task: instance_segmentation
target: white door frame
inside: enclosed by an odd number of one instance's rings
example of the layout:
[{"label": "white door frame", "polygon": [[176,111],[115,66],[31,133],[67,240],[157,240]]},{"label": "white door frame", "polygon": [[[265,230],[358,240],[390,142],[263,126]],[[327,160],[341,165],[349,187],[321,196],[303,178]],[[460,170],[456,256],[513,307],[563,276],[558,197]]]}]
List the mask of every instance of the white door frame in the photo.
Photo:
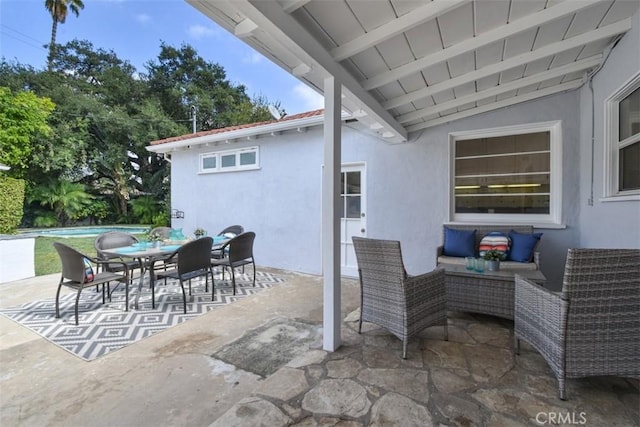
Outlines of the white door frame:
[{"label": "white door frame", "polygon": [[345,163],[341,165],[341,174],[348,172],[360,172],[360,216],[357,218],[341,218],[341,233],[340,238],[341,256],[341,273],[343,276],[354,277],[358,277],[357,265],[351,237],[355,235],[361,237],[366,237],[367,201],[366,197],[367,193],[366,184],[366,162],[353,162],[349,163]]}]

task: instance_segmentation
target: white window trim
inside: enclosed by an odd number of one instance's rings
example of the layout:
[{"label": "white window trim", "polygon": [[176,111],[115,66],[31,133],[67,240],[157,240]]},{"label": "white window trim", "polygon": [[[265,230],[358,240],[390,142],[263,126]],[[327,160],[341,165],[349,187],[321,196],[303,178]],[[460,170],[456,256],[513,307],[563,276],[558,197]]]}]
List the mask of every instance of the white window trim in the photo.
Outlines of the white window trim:
[{"label": "white window trim", "polygon": [[[604,175],[603,196],[600,200],[604,202],[640,200],[640,190],[619,191],[619,150],[624,144],[619,143],[619,102],[630,94],[640,86],[640,72],[626,82],[613,94],[605,100],[604,109],[604,168],[603,166]],[[640,136],[636,135],[626,140],[626,143],[634,142]]]},{"label": "white window trim", "polygon": [[[240,148],[236,149],[212,152],[201,153],[198,158],[199,164],[199,174],[223,173],[230,172],[252,170],[260,169],[259,148],[257,145],[252,147]],[[240,155],[248,152],[254,152],[256,160],[255,164],[245,165],[240,165]],[[236,159],[235,166],[231,167],[222,167],[222,156],[235,155]],[[216,168],[203,168],[204,159],[210,157],[216,157]]]},{"label": "white window trim", "polygon": [[[468,131],[449,133],[449,181],[448,186],[449,196],[449,219],[450,223],[524,224],[550,228],[563,228],[562,218],[562,131],[561,121],[552,121]],[[548,215],[530,214],[455,214],[455,206],[455,146],[456,141],[462,140],[497,137],[518,134],[533,133],[538,132],[550,132],[550,209]]]}]

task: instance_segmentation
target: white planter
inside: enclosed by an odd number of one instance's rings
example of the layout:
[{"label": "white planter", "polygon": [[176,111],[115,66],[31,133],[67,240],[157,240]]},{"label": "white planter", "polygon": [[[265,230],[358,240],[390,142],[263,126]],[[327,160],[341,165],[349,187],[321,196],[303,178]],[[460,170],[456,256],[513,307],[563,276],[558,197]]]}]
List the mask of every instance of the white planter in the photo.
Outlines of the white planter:
[{"label": "white planter", "polygon": [[35,262],[34,258],[35,237],[31,237],[8,235],[2,235],[0,238],[0,283],[8,282],[33,277],[35,276]]}]

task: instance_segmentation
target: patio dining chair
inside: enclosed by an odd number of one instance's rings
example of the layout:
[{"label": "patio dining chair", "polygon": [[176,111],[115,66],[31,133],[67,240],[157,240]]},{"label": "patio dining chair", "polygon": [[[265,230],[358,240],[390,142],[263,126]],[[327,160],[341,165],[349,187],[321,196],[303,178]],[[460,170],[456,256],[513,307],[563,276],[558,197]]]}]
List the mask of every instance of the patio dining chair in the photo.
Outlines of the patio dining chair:
[{"label": "patio dining chair", "polygon": [[130,233],[118,231],[112,231],[99,234],[94,241],[94,245],[97,255],[97,259],[104,261],[116,260],[118,262],[109,262],[101,265],[100,267],[105,271],[115,272],[122,271],[122,263],[124,262],[132,273],[134,269],[138,269],[142,270],[143,268],[136,260],[130,260],[124,261],[122,257],[120,257],[110,254],[105,253],[104,251],[110,249],[130,246],[138,242],[138,239]]},{"label": "patio dining chair", "polygon": [[401,340],[403,344],[402,358],[407,359],[408,340],[427,327],[437,325],[444,326],[445,341],[448,337],[445,292],[445,270],[439,269],[416,276],[408,276],[404,266],[399,241],[352,237],[357,260],[361,292],[361,305],[359,330],[361,334],[363,321],[376,324],[386,329]]},{"label": "patio dining chair", "polygon": [[236,286],[235,269],[249,264],[253,264],[253,285],[255,288],[256,271],[253,250],[255,236],[254,232],[249,231],[240,234],[226,242],[220,249],[224,257],[220,258],[212,257],[210,261],[213,267],[219,266],[223,268],[222,272],[224,281],[224,270],[228,267],[231,271],[233,291],[234,296],[236,293]]},{"label": "patio dining chair", "polygon": [[[225,228],[216,235],[216,237],[221,237],[232,238],[244,232],[244,227],[241,225],[232,225]],[[223,257],[223,254],[221,248],[217,248],[212,251],[212,258],[216,258],[219,259]]]},{"label": "patio dining chair", "polygon": [[[105,286],[114,281],[124,283],[125,285],[125,311],[128,311],[129,277],[129,269],[127,263],[114,261],[105,261],[90,257],[62,243],[54,242],[53,244],[59,256],[62,266],[62,271],[60,281],[56,292],[55,313],[56,318],[60,318],[59,301],[60,291],[63,286],[76,290],[75,307],[75,324],[78,325],[78,306],[82,290],[89,287],[102,285],[102,303],[105,304]],[[117,271],[109,271],[104,268],[101,271],[94,274],[91,265],[87,265],[87,262],[103,267],[107,264],[118,264]]]},{"label": "patio dining chair", "polygon": [[524,340],[542,355],[558,380],[559,399],[566,400],[565,382],[567,378],[578,378],[594,376],[627,376],[632,377],[640,375],[640,249],[568,249],[561,294],[555,293],[520,276],[516,275],[514,333],[516,354],[519,354],[520,340]]},{"label": "patio dining chair", "polygon": [[[156,235],[160,236],[162,240],[170,240],[172,236],[173,229],[171,227],[163,226],[152,228],[149,232],[150,235]],[[157,268],[155,263],[151,263],[157,270],[161,269],[165,271],[170,267],[174,267],[177,262],[177,257],[174,257],[169,261],[167,256]],[[166,286],[166,277],[164,282]]]},{"label": "patio dining chair", "polygon": [[170,239],[171,235],[172,229],[171,227],[161,226],[160,227],[156,227],[151,230],[150,230],[149,234],[159,235],[162,239]]},{"label": "patio dining chair", "polygon": [[211,297],[213,302],[215,299],[215,293],[213,272],[210,261],[211,251],[213,244],[213,239],[210,237],[203,237],[186,243],[181,246],[175,251],[167,257],[156,261],[165,261],[165,265],[175,262],[175,267],[171,269],[158,271],[156,274],[152,264],[151,272],[152,307],[155,308],[155,278],[165,279],[170,278],[178,280],[183,294],[183,304],[184,314],[187,314],[186,295],[184,284],[187,280],[189,289],[189,295],[191,295],[191,279],[199,277],[205,276],[205,292],[208,292],[208,279],[210,274],[212,285]]}]

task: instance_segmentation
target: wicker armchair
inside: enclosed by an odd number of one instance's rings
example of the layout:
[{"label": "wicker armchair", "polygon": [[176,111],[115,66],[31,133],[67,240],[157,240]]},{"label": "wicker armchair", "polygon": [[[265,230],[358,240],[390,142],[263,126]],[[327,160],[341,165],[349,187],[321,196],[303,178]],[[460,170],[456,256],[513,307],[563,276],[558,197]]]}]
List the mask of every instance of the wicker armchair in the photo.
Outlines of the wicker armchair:
[{"label": "wicker armchair", "polygon": [[361,287],[361,307],[359,332],[361,332],[363,321],[374,323],[386,329],[403,341],[403,359],[407,357],[408,340],[425,328],[435,325],[444,325],[445,340],[448,338],[445,292],[445,281],[444,270],[439,269],[417,276],[408,276],[404,267],[399,241],[381,240],[352,237],[358,264],[358,268]]},{"label": "wicker armchair", "polygon": [[565,379],[610,375],[621,376],[640,376],[640,250],[630,249],[569,249],[565,267],[562,293],[554,293],[516,275],[514,330],[516,353],[519,354],[519,339],[524,340],[534,347],[545,359],[558,379],[560,399],[566,400]]}]

